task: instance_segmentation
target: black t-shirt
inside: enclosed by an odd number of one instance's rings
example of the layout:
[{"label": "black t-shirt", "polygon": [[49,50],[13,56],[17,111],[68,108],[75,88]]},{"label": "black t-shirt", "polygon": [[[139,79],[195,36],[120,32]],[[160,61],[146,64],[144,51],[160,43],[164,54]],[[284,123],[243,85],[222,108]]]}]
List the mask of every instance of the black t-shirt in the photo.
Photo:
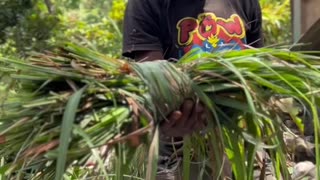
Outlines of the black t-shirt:
[{"label": "black t-shirt", "polygon": [[249,46],[255,47],[259,47],[263,46],[261,20],[261,10],[258,0],[128,0],[124,22],[123,56],[133,58],[136,51],[162,51],[164,55],[165,59],[173,58],[178,59],[191,50],[196,48],[198,53],[202,51],[209,52],[220,51],[234,49],[239,50],[244,49]]}]

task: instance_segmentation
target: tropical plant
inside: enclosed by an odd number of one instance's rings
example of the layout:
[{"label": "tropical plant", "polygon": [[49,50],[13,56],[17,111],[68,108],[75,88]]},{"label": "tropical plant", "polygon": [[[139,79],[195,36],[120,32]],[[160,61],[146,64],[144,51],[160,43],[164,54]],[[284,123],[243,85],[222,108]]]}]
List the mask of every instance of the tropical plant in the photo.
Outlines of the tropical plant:
[{"label": "tropical plant", "polygon": [[56,42],[73,42],[87,47],[105,54],[109,56],[120,57],[121,53],[122,41],[122,21],[124,14],[125,0],[115,0],[111,1],[90,1],[80,1],[75,3],[76,7],[70,8],[66,8],[63,12],[59,17],[61,21],[61,28],[63,32],[59,31],[55,34],[57,35],[52,38]]},{"label": "tropical plant", "polygon": [[122,36],[121,32],[122,22],[126,0],[99,1],[75,0],[63,0],[59,1],[41,0],[4,0],[0,5],[0,56],[12,56],[25,57],[29,52],[34,51],[40,52],[45,50],[49,50],[58,44],[65,42],[74,42],[90,48],[102,52],[111,56],[120,57]]},{"label": "tropical plant", "polygon": [[[319,78],[318,57],[281,49],[250,49],[242,51],[229,51],[217,54],[197,54],[189,53],[176,64],[165,61],[158,61],[138,63],[115,59],[79,46],[69,44],[56,51],[43,54],[35,53],[28,60],[0,58],[2,72],[10,76],[20,86],[17,91],[8,91],[7,96],[1,104],[0,129],[0,155],[2,162],[0,169],[2,176],[17,179],[21,177],[39,179],[53,179],[85,177],[107,177],[119,179],[126,177],[137,179],[152,179],[157,162],[159,124],[164,121],[167,114],[178,107],[185,98],[200,99],[209,109],[209,122],[206,131],[185,138],[184,155],[184,178],[188,180],[190,160],[195,158],[205,166],[220,169],[223,163],[220,158],[224,149],[231,162],[236,179],[252,179],[255,152],[259,149],[268,149],[278,178],[281,176],[288,180],[289,176],[286,166],[287,157],[282,135],[285,130],[281,118],[283,113],[274,105],[279,97],[292,97],[309,108],[313,115],[316,147],[319,143],[319,125],[316,107],[320,102],[317,90],[320,86]],[[290,114],[302,132],[303,126],[294,113]],[[319,150],[317,146],[316,155],[319,164]],[[93,170],[88,167],[92,161],[94,165]],[[98,151],[102,146],[107,148]]]},{"label": "tropical plant", "polygon": [[0,18],[1,22],[0,29],[1,38],[0,47],[0,55],[10,56],[18,56],[22,57],[26,56],[26,53],[33,50],[38,51],[50,48],[50,44],[47,42],[53,34],[54,30],[58,28],[59,25],[59,21],[56,15],[50,12],[44,1],[22,0],[5,0],[0,3]]},{"label": "tropical plant", "polygon": [[262,10],[263,27],[264,37],[266,45],[274,45],[285,44],[289,45],[292,41],[291,19],[290,0],[259,0]]}]

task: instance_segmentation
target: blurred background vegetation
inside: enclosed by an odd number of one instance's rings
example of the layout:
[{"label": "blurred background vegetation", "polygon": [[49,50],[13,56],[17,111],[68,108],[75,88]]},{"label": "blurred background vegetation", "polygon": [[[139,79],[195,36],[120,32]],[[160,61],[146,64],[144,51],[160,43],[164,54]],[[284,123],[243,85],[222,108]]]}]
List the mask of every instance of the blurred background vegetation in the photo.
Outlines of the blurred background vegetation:
[{"label": "blurred background vegetation", "polygon": [[260,0],[260,4],[262,9],[263,17],[263,25],[265,40],[266,45],[278,45],[283,44],[287,45],[291,43],[292,41],[291,19],[290,0]]},{"label": "blurred background vegetation", "polygon": [[[120,57],[122,37],[121,32],[126,0],[29,0],[1,0],[0,5],[0,56],[14,56],[25,57],[26,53],[33,50],[40,51],[48,49],[64,41],[71,41],[88,47],[114,57]],[[260,0],[263,14],[263,25],[266,45],[271,45],[288,44],[291,42],[290,7],[290,0]]]},{"label": "blurred background vegetation", "polygon": [[111,1],[99,0],[62,0],[53,2],[52,0],[2,0],[0,3],[0,55],[5,56],[25,56],[27,52],[32,50],[41,51],[49,48],[64,41],[72,41],[114,56],[118,56],[121,49],[121,30],[123,15],[125,7],[125,0],[115,0]]}]

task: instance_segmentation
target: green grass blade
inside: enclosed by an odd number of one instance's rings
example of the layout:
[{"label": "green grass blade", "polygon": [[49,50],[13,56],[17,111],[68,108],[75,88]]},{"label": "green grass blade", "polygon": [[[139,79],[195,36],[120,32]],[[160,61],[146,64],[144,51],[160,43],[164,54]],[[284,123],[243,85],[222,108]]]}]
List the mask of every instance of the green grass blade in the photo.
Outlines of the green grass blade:
[{"label": "green grass blade", "polygon": [[151,180],[155,180],[155,178],[157,170],[158,157],[159,153],[158,151],[159,147],[159,127],[156,127],[155,132],[153,136],[152,142],[151,142],[149,151],[148,156],[148,162],[147,166],[146,179]]},{"label": "green grass blade", "polygon": [[224,136],[226,144],[226,154],[232,163],[233,172],[236,178],[239,179],[247,179],[247,177],[245,161],[243,146],[241,142],[240,140],[239,142],[239,136],[233,132],[225,128],[224,129]]},{"label": "green grass blade", "polygon": [[190,168],[191,158],[190,160],[191,152],[190,154],[191,150],[191,146],[190,146],[191,144],[190,137],[184,137],[183,152],[183,180],[189,180],[190,178]]},{"label": "green grass blade", "polygon": [[5,160],[4,157],[0,157],[0,180],[5,180],[6,179],[5,176],[5,167],[3,171],[2,168],[3,168],[5,164]]},{"label": "green grass blade", "polygon": [[106,178],[108,175],[104,167],[104,165],[103,161],[99,155],[100,154],[96,151],[98,150],[93,149],[94,147],[94,145],[90,138],[86,133],[87,132],[83,131],[81,127],[76,125],[77,126],[74,126],[75,133],[79,134],[85,141],[91,149],[93,155],[97,162],[98,162],[99,166],[98,166],[100,170]]},{"label": "green grass blade", "polygon": [[55,180],[61,180],[63,176],[65,169],[67,156],[67,152],[71,135],[73,123],[75,119],[77,109],[80,102],[81,97],[86,88],[87,87],[84,87],[72,95],[69,100],[66,107],[63,117],[61,129],[60,139],[59,144],[60,144],[58,149],[59,153],[57,161],[56,168]]}]

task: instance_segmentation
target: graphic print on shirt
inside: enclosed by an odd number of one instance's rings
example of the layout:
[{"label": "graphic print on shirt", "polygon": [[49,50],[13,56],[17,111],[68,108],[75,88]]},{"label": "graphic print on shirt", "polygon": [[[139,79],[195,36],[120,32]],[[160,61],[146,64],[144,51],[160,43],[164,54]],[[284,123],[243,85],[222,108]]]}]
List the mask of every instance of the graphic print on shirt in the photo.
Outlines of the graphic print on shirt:
[{"label": "graphic print on shirt", "polygon": [[245,27],[243,22],[239,15],[235,14],[231,15],[228,19],[221,18],[212,13],[203,13],[198,16],[198,20],[192,17],[183,18],[177,23],[178,35],[178,44],[180,48],[179,56],[182,56],[188,52],[193,49],[198,48],[202,51],[206,52],[210,52],[226,50],[232,49],[235,50],[240,50],[245,48],[244,45],[246,41]]}]

